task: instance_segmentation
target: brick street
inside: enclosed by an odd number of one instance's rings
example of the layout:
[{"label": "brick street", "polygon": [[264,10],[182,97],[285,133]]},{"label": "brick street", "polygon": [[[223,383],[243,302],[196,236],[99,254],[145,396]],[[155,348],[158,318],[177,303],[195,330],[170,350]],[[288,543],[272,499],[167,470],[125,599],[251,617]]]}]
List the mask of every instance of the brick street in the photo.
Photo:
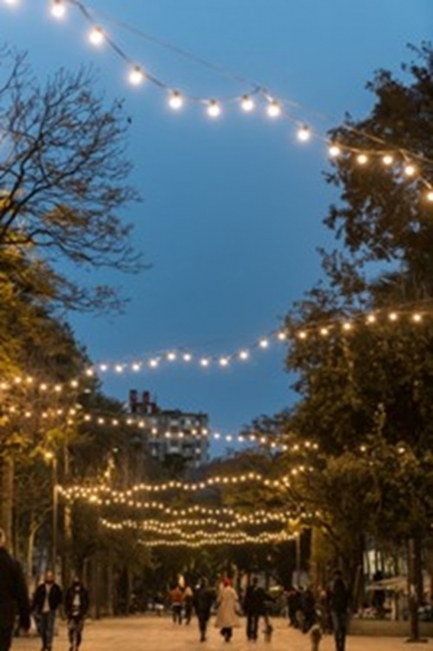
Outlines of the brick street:
[{"label": "brick street", "polygon": [[[177,651],[253,651],[310,651],[311,646],[308,637],[295,630],[289,628],[285,619],[273,619],[274,633],[270,643],[264,641],[263,634],[257,642],[247,642],[244,627],[235,630],[233,640],[228,644],[224,642],[213,625],[213,619],[210,623],[207,642],[199,643],[197,623],[194,618],[189,626],[173,624],[168,616],[158,617],[150,616],[133,616],[129,618],[105,619],[98,621],[87,621],[81,651]],[[410,648],[433,649],[433,640],[429,640],[427,644],[417,645],[408,645],[403,638],[393,638],[354,636],[348,636],[346,651],[396,651]],[[38,638],[15,639],[12,647],[13,651],[40,651],[40,643]],[[62,624],[55,639],[53,651],[68,651],[65,628]],[[329,636],[324,636],[319,651],[334,651],[334,640]]]}]

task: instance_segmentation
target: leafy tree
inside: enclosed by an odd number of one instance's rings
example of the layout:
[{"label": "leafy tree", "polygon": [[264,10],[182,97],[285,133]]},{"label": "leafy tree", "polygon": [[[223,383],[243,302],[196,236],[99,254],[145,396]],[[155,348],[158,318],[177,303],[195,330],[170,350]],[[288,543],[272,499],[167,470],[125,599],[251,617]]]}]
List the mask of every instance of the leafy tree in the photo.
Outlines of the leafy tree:
[{"label": "leafy tree", "polygon": [[[45,259],[50,274],[45,278],[45,289],[51,299],[82,310],[116,304],[114,291],[106,287],[96,287],[91,291],[68,274],[54,270],[59,261],[67,261],[76,266],[89,268],[110,267],[125,271],[136,271],[139,267],[139,260],[130,243],[131,226],[122,222],[119,212],[138,196],[136,192],[127,182],[131,167],[125,156],[127,124],[121,101],[114,101],[110,106],[93,90],[97,78],[88,70],[82,69],[74,73],[60,69],[43,87],[36,81],[28,67],[25,55],[2,48],[0,52],[0,121],[2,125],[2,145],[0,163],[0,251],[12,249],[24,254],[28,261]],[[15,277],[20,280],[21,267]]]}]

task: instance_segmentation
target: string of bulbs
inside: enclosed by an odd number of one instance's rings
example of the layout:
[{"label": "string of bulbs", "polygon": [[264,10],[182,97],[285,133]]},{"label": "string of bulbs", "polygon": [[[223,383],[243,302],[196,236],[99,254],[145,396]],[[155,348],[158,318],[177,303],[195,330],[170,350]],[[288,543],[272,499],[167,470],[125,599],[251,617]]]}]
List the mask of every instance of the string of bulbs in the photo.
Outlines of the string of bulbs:
[{"label": "string of bulbs", "polygon": [[[107,44],[116,55],[127,65],[128,70],[127,79],[132,86],[138,87],[148,81],[165,94],[169,107],[175,112],[183,108],[186,102],[203,106],[209,119],[218,119],[226,106],[237,104],[246,115],[260,107],[264,108],[266,115],[272,119],[283,118],[296,126],[297,141],[305,143],[314,138],[326,144],[330,158],[334,159],[344,154],[352,156],[355,163],[362,168],[367,167],[372,160],[380,161],[385,168],[392,169],[408,181],[413,182],[417,179],[423,188],[423,195],[426,201],[433,205],[433,184],[422,175],[422,166],[429,161],[421,155],[401,148],[391,148],[381,139],[363,132],[361,134],[375,144],[369,149],[362,149],[334,142],[291,114],[286,105],[293,106],[293,102],[277,98],[261,85],[242,78],[234,73],[229,73],[232,78],[249,86],[250,91],[224,99],[194,96],[177,89],[149,72],[147,67],[134,61],[113,38],[107,29],[95,20],[93,11],[81,0],[50,0],[50,9],[53,17],[59,20],[66,18],[68,7],[78,10],[90,27],[88,42],[97,48]],[[178,53],[182,54],[181,50],[157,39],[148,36],[129,26],[130,30]],[[222,69],[190,55],[197,62],[205,63],[207,67],[222,71]],[[15,5],[19,0],[3,0],[4,4]]]},{"label": "string of bulbs", "polygon": [[[431,317],[431,300],[423,302],[400,304],[391,308],[358,313],[345,318],[340,316],[330,319],[319,320],[303,326],[274,330],[254,343],[235,352],[203,356],[184,349],[175,347],[132,361],[101,362],[85,369],[83,376],[62,383],[41,381],[30,375],[17,375],[8,380],[0,381],[0,392],[10,391],[14,388],[37,390],[44,394],[60,395],[72,389],[88,391],[85,384],[85,378],[95,378],[100,373],[109,373],[124,374],[130,372],[137,373],[150,369],[158,369],[166,365],[195,363],[197,367],[203,370],[212,368],[225,370],[235,363],[245,363],[251,360],[254,350],[270,351],[275,343],[283,344],[296,339],[306,339],[311,335],[325,336],[338,331],[348,334],[363,326],[373,326],[385,323],[396,326],[402,323],[421,325]],[[120,422],[120,417],[97,417],[91,414],[84,414],[84,420],[96,424],[117,426]],[[128,425],[134,425],[145,428],[145,421],[141,419],[134,421],[128,417],[124,422]],[[30,418],[32,410],[27,410]],[[75,415],[75,410],[71,410],[71,415]]]}]

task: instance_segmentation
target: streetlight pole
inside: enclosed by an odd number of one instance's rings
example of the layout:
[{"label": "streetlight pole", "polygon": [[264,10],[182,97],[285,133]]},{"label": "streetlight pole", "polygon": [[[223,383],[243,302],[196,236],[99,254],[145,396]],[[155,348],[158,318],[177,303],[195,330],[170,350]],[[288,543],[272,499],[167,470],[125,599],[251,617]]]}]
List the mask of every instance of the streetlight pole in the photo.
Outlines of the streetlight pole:
[{"label": "streetlight pole", "polygon": [[54,575],[56,574],[58,538],[58,489],[57,485],[58,481],[57,456],[52,452],[45,452],[45,459],[51,463],[52,477],[52,530],[51,553],[51,569]]}]

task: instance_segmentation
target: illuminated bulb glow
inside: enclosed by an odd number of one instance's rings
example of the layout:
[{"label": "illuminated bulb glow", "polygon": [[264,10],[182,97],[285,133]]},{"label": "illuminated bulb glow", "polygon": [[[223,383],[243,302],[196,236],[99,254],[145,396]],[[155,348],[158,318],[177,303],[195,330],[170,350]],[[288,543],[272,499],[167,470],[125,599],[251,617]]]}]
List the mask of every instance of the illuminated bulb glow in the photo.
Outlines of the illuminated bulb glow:
[{"label": "illuminated bulb glow", "polygon": [[365,165],[368,161],[368,157],[364,154],[361,154],[357,156],[357,162],[361,165]]},{"label": "illuminated bulb glow", "polygon": [[56,18],[62,18],[65,16],[66,12],[66,7],[63,1],[61,0],[54,0],[51,9],[51,14]]},{"label": "illuminated bulb glow", "polygon": [[192,355],[188,353],[187,353],[183,355],[183,360],[186,362],[190,362],[192,359]]},{"label": "illuminated bulb glow", "polygon": [[303,126],[298,130],[297,134],[298,140],[302,141],[300,142],[305,142],[309,141],[311,137],[311,132],[308,126]]},{"label": "illuminated bulb glow", "polygon": [[203,359],[200,360],[200,362],[201,366],[206,367],[208,367],[210,363],[208,359],[203,358]]},{"label": "illuminated bulb glow", "polygon": [[219,360],[219,364],[223,367],[225,367],[229,365],[229,360],[226,358],[222,358]]},{"label": "illuminated bulb glow", "polygon": [[254,101],[248,96],[244,96],[241,101],[241,107],[244,112],[251,112],[255,107]]},{"label": "illuminated bulb glow", "polygon": [[264,349],[268,348],[269,346],[269,341],[267,339],[263,339],[259,342],[259,346]]},{"label": "illuminated bulb glow", "polygon": [[299,331],[298,337],[301,339],[306,339],[307,337],[307,333],[305,331],[301,331],[300,333]]},{"label": "illuminated bulb glow", "polygon": [[320,329],[320,333],[322,336],[326,336],[330,333],[329,332],[328,328],[324,328],[326,327]]},{"label": "illuminated bulb glow", "polygon": [[176,361],[177,357],[176,353],[172,352],[171,352],[167,354],[167,360],[172,362],[175,361]]},{"label": "illuminated bulb glow", "polygon": [[394,312],[393,312],[389,314],[389,319],[392,321],[396,321],[398,319],[398,315]]},{"label": "illuminated bulb glow", "polygon": [[244,361],[249,359],[249,352],[247,351],[241,351],[239,354],[239,358]]},{"label": "illuminated bulb glow", "polygon": [[267,108],[267,113],[269,117],[274,118],[275,118],[281,115],[281,108],[277,101],[273,100],[275,101],[270,102]]},{"label": "illuminated bulb glow", "polygon": [[184,104],[184,100],[181,94],[177,91],[173,91],[170,97],[169,102],[169,106],[174,110],[178,110],[182,108]]},{"label": "illuminated bulb glow", "polygon": [[103,31],[100,27],[94,27],[91,31],[89,35],[89,40],[93,45],[98,46],[102,44],[105,39]]},{"label": "illuminated bulb glow", "polygon": [[130,83],[133,85],[137,86],[141,84],[145,80],[145,76],[144,72],[141,67],[137,66],[136,66],[130,71],[128,79]]},{"label": "illuminated bulb glow", "polygon": [[405,166],[404,170],[404,174],[408,177],[413,177],[416,173],[416,169],[414,165],[409,164]]},{"label": "illuminated bulb glow", "polygon": [[367,318],[367,323],[371,324],[376,322],[376,316],[372,314],[369,314]]},{"label": "illuminated bulb glow", "polygon": [[346,331],[348,331],[352,329],[352,324],[349,322],[345,322],[343,325],[343,329]]},{"label": "illuminated bulb glow", "polygon": [[421,322],[422,320],[422,315],[418,313],[417,313],[413,315],[413,321],[417,323]]},{"label": "illuminated bulb glow", "polygon": [[389,166],[393,164],[394,160],[394,158],[390,155],[385,155],[382,159],[384,165]]},{"label": "illuminated bulb glow", "polygon": [[428,191],[426,196],[427,200],[428,201],[433,203],[433,190],[429,190],[431,191]]},{"label": "illuminated bulb glow", "polygon": [[335,158],[341,155],[341,148],[336,145],[331,145],[329,148],[329,154],[331,158]]},{"label": "illuminated bulb glow", "polygon": [[217,101],[215,100],[211,100],[208,105],[207,109],[207,113],[210,117],[215,118],[220,116],[221,112],[221,108]]}]

